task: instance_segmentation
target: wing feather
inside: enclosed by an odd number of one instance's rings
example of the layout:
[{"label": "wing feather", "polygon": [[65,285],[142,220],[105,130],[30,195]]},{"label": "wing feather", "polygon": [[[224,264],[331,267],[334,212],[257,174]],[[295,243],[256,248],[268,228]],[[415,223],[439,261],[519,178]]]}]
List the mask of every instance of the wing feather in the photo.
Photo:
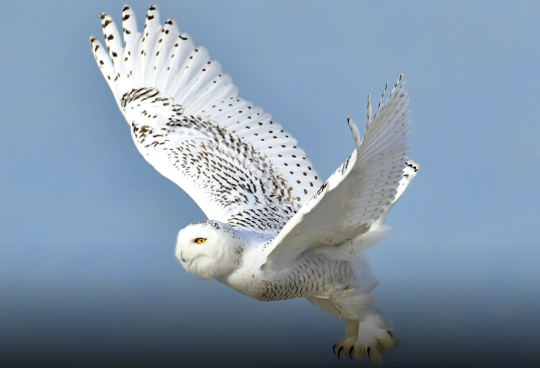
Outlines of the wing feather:
[{"label": "wing feather", "polygon": [[109,56],[94,37],[91,38],[92,50],[121,110],[131,127],[133,139],[141,154],[161,173],[179,185],[190,194],[210,218],[244,226],[252,226],[258,231],[277,232],[322,183],[304,151],[297,146],[297,141],[265,112],[251,102],[237,96],[238,90],[229,75],[223,73],[220,63],[211,59],[207,49],[203,47],[196,47],[188,34],[179,32],[176,21],[169,19],[161,26],[158,8],[153,4],[146,15],[144,31],[138,32],[134,11],[128,5],[122,10],[124,46],[114,22],[108,14],[102,14],[102,25]]},{"label": "wing feather", "polygon": [[380,107],[375,116],[371,121],[371,104],[368,96],[368,121],[365,135],[362,139],[358,130],[352,119],[347,120],[357,148],[353,153],[302,207],[285,226],[276,238],[267,243],[265,249],[266,255],[262,262],[281,264],[297,257],[306,250],[326,246],[338,246],[378,228],[384,221],[386,215],[402,194],[418,170],[418,165],[406,158],[410,147],[408,143],[410,136],[406,94],[402,84],[398,89],[394,88],[385,104]]},{"label": "wing feather", "polygon": [[253,231],[267,233],[277,233],[298,209],[298,204],[292,200],[284,179],[275,171],[273,165],[248,142],[228,132],[213,122],[182,114],[182,106],[172,104],[170,99],[163,98],[156,89],[141,89],[127,95],[123,102],[130,116],[139,115],[132,123],[132,135],[137,147],[146,160],[151,164],[163,175],[178,184],[193,198],[209,218],[229,223],[231,226],[247,228]]}]

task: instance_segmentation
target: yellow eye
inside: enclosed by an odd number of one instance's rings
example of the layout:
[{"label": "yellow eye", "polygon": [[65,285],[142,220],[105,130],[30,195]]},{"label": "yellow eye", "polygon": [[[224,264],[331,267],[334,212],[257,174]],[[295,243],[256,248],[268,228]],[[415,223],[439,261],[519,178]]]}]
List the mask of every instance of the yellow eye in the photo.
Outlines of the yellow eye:
[{"label": "yellow eye", "polygon": [[201,244],[205,242],[207,239],[203,238],[198,238],[194,241],[198,244]]}]

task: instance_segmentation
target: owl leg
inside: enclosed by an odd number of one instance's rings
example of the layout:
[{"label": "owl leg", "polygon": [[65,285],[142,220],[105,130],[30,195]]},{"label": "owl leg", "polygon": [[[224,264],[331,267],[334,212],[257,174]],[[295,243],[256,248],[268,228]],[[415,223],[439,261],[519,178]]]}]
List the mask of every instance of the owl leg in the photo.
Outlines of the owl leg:
[{"label": "owl leg", "polygon": [[366,294],[354,295],[344,298],[339,298],[322,301],[317,301],[317,305],[326,311],[338,316],[346,322],[346,327],[345,336],[334,345],[333,349],[338,358],[347,357],[361,359],[366,356],[374,362],[381,363],[381,351],[390,350],[396,347],[399,341],[394,336],[390,321],[384,317],[384,315],[372,307],[373,300]]},{"label": "owl leg", "polygon": [[358,359],[362,359],[365,355],[371,360],[378,363],[382,362],[381,356],[381,352],[387,350],[391,350],[397,346],[399,342],[394,336],[392,329],[391,322],[381,313],[372,307],[374,300],[369,294],[360,293],[341,298],[335,298],[325,299],[312,297],[308,299],[312,304],[319,307],[325,311],[335,315],[342,319],[346,322],[346,327],[345,336],[333,345],[333,351],[339,357],[348,357],[353,358],[353,354]]}]

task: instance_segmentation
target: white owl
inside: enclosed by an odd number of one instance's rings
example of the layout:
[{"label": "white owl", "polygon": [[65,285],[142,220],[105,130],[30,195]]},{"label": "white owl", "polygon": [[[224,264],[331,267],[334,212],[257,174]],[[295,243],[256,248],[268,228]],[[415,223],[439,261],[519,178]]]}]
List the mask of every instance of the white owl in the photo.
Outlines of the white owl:
[{"label": "white owl", "polygon": [[117,28],[110,16],[103,13],[101,19],[107,51],[94,36],[90,39],[95,58],[129,126],[134,143],[144,158],[162,174],[177,184],[193,198],[210,219],[191,224],[179,232],[175,254],[184,268],[206,280],[214,279],[254,299],[268,301],[305,297],[314,304],[346,321],[346,336],[334,345],[337,354],[380,360],[380,351],[394,347],[397,342],[391,331],[390,323],[372,307],[373,299],[368,293],[378,285],[362,251],[385,239],[390,230],[384,223],[385,217],[417,173],[418,165],[407,160],[409,128],[406,94],[400,77],[385,104],[381,103],[372,119],[369,96],[366,132],[362,138],[353,120],[347,119],[357,149],[324,184],[295,139],[259,107],[237,96],[238,89],[204,47],[196,47],[188,34],[180,33],[174,20],[169,18],[162,26],[156,5],[152,5],[147,13],[144,30],[138,31],[134,12],[128,5],[123,8],[123,45]]}]

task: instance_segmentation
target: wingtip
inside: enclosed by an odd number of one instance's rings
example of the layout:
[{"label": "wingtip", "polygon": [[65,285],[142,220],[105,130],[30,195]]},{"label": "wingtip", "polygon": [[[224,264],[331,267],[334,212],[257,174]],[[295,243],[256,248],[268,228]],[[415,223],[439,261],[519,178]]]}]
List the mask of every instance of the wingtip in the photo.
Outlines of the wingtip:
[{"label": "wingtip", "polygon": [[397,87],[402,80],[404,76],[404,73],[401,73],[396,83],[395,84],[394,88],[393,88],[391,93],[390,95],[391,97],[394,93]]},{"label": "wingtip", "polygon": [[170,17],[170,19],[169,17],[165,23],[165,25],[169,25],[174,27],[176,23],[177,22],[173,19],[175,18]]},{"label": "wingtip", "polygon": [[150,27],[154,27],[160,24],[160,16],[158,8],[155,4],[152,4],[149,8],[148,12],[147,13],[145,23],[145,28],[148,24]]},{"label": "wingtip", "polygon": [[411,168],[411,170],[413,170],[415,174],[419,171],[420,165],[414,161],[413,160],[409,160],[406,162],[406,166]]}]

